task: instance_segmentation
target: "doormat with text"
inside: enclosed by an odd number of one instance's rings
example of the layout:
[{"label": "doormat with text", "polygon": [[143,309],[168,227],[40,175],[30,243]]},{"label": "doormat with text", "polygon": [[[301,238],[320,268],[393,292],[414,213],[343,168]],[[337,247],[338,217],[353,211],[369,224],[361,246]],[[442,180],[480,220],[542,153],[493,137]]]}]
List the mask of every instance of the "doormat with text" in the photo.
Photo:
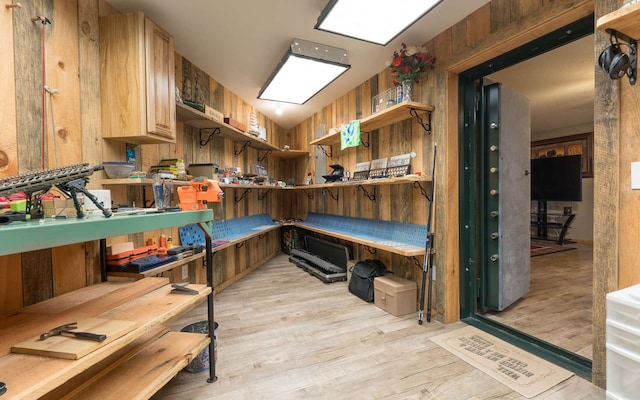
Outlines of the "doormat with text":
[{"label": "doormat with text", "polygon": [[572,250],[576,250],[576,247],[565,245],[559,245],[559,244],[547,241],[543,241],[531,240],[530,249],[530,256],[533,257],[539,256]]},{"label": "doormat with text", "polygon": [[501,340],[472,326],[467,326],[448,333],[431,338],[432,341],[473,366],[527,398],[533,397],[570,378],[573,374],[566,370]]}]

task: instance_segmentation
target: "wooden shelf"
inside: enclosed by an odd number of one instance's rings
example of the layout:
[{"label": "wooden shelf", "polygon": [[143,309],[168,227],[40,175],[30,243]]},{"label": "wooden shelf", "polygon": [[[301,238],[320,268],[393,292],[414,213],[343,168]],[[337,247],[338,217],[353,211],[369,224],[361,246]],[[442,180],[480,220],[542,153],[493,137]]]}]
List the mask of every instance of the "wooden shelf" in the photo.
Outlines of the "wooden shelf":
[{"label": "wooden shelf", "polygon": [[[402,102],[370,116],[360,120],[360,128],[362,132],[370,132],[385,126],[393,124],[410,118],[412,109],[424,113],[434,111],[434,106],[415,102]],[[309,143],[312,145],[330,145],[340,143],[340,133],[330,134],[314,140]]]},{"label": "wooden shelf", "polygon": [[121,277],[139,279],[147,277],[151,277],[157,275],[161,273],[183,265],[195,260],[202,259],[205,255],[204,250],[203,252],[178,260],[138,273],[134,272],[120,272],[108,271],[107,274],[108,276],[117,277]]},{"label": "wooden shelf", "polygon": [[202,351],[209,344],[210,338],[205,334],[199,334],[183,332],[169,332],[120,364],[117,369],[105,370],[93,380],[70,395],[64,400],[85,399],[99,399],[150,398],[185,367],[188,365],[189,361]]},{"label": "wooden shelf", "polygon": [[310,155],[310,152],[305,150],[281,150],[279,151],[274,151],[271,155],[277,158],[284,159],[294,159],[298,158],[307,157]]},{"label": "wooden shelf", "polygon": [[193,108],[181,103],[176,103],[176,110],[177,120],[182,122],[187,125],[202,129],[208,129],[219,128],[221,137],[228,139],[234,142],[243,143],[248,141],[251,147],[262,150],[266,150],[279,151],[279,148],[265,141],[259,139],[247,133],[241,131],[223,122],[218,121],[207,115]]},{"label": "wooden shelf", "polygon": [[608,29],[613,29],[637,40],[640,36],[640,25],[638,22],[640,19],[640,3],[636,3],[631,5],[624,7],[603,16],[598,19],[596,25],[598,30],[605,31]]},{"label": "wooden shelf", "polygon": [[[119,179],[102,179],[99,183],[106,186],[113,185],[123,185],[138,186],[153,185],[154,180],[149,178],[123,178]],[[186,186],[190,184],[189,181],[181,180],[175,180],[175,179],[171,181],[173,186]]]},{"label": "wooden shelf", "polygon": [[5,255],[24,252],[53,247],[102,239],[113,236],[125,235],[134,233],[199,223],[213,220],[213,210],[209,210],[170,212],[105,218],[101,216],[80,218],[58,219],[48,218],[35,221],[15,221],[10,224],[0,226],[0,232],[3,232],[5,239],[0,245],[0,255]]},{"label": "wooden shelf", "polygon": [[286,187],[285,189],[309,189],[332,188],[355,186],[361,186],[359,185],[368,186],[384,185],[403,184],[409,184],[415,182],[431,182],[431,176],[405,176],[403,177],[384,178],[376,179],[371,179],[356,181],[338,182],[290,187]]},{"label": "wooden shelf", "polygon": [[303,221],[295,223],[295,226],[344,240],[364,245],[373,248],[382,250],[407,257],[423,255],[425,252],[425,248],[408,245],[404,245],[399,247],[389,246],[384,244],[384,241],[378,241],[370,240],[359,237],[356,235],[349,235],[336,232],[331,230],[309,225]]},{"label": "wooden shelf", "polygon": [[[56,389],[95,366],[102,365],[104,371],[117,370],[101,363],[114,361],[112,356],[116,356],[150,332],[165,325],[176,317],[189,311],[205,301],[211,292],[211,288],[204,285],[189,285],[190,288],[197,290],[198,294],[194,295],[171,294],[172,289],[167,278],[147,278],[124,285],[116,284],[121,290],[115,290],[104,296],[90,296],[91,300],[85,300],[62,312],[55,312],[40,314],[31,314],[26,310],[18,313],[25,317],[21,323],[8,327],[2,331],[0,347],[6,350],[1,353],[0,357],[3,367],[3,379],[10,391],[11,398],[60,398],[54,394]],[[121,337],[76,360],[68,360],[59,358],[10,353],[7,352],[13,344],[37,336],[43,331],[43,327],[55,327],[67,321],[77,321],[85,318],[101,318],[131,321],[135,323],[135,329]],[[164,364],[159,369],[173,372],[170,365]],[[202,347],[206,338],[200,335],[198,348]],[[97,292],[103,292],[102,287],[97,287]],[[129,393],[129,398],[137,398]],[[154,389],[160,388],[160,383]]]}]

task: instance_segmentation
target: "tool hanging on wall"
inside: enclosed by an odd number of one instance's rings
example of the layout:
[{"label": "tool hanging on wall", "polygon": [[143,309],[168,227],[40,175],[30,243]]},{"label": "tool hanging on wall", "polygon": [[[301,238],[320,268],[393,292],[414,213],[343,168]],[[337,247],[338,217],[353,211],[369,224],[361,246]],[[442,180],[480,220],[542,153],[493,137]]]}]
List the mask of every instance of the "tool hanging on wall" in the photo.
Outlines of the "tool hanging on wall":
[{"label": "tool hanging on wall", "polygon": [[45,169],[45,155],[46,131],[45,125],[46,115],[45,111],[46,83],[46,68],[45,59],[46,53],[45,49],[46,37],[46,24],[51,24],[51,21],[47,17],[43,16],[37,16],[30,19],[34,22],[40,21],[42,25],[42,94],[42,130],[41,141],[42,139],[41,148],[42,157],[41,164],[42,169]]},{"label": "tool hanging on wall", "polygon": [[429,203],[429,210],[427,224],[427,229],[426,246],[423,265],[422,283],[421,288],[418,319],[420,326],[423,322],[424,308],[424,304],[426,288],[426,281],[428,276],[428,287],[427,300],[428,304],[427,309],[427,322],[431,321],[432,274],[433,264],[433,240],[434,236],[432,232],[432,220],[434,196],[436,159],[436,152],[437,148],[434,143],[433,164],[431,179],[431,186],[430,195],[428,199]]}]

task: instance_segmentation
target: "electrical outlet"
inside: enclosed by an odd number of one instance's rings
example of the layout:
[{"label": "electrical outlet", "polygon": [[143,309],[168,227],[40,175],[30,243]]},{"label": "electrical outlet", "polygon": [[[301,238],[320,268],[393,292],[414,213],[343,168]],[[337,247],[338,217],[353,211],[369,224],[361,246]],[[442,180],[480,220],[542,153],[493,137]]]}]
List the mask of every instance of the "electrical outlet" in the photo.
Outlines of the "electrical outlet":
[{"label": "electrical outlet", "polygon": [[187,279],[189,274],[188,273],[188,265],[186,264],[182,266],[182,279]]}]

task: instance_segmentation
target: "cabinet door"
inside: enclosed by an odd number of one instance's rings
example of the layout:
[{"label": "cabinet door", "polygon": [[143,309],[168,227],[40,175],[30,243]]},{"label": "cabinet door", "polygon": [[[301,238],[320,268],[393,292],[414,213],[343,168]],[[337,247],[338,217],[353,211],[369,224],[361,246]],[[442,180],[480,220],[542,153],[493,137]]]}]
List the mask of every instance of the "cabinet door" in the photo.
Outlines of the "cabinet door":
[{"label": "cabinet door", "polygon": [[176,111],[175,104],[174,39],[170,34],[163,30],[147,18],[145,22],[145,40],[147,92],[147,128],[148,132],[174,140],[176,135],[175,120]]}]

